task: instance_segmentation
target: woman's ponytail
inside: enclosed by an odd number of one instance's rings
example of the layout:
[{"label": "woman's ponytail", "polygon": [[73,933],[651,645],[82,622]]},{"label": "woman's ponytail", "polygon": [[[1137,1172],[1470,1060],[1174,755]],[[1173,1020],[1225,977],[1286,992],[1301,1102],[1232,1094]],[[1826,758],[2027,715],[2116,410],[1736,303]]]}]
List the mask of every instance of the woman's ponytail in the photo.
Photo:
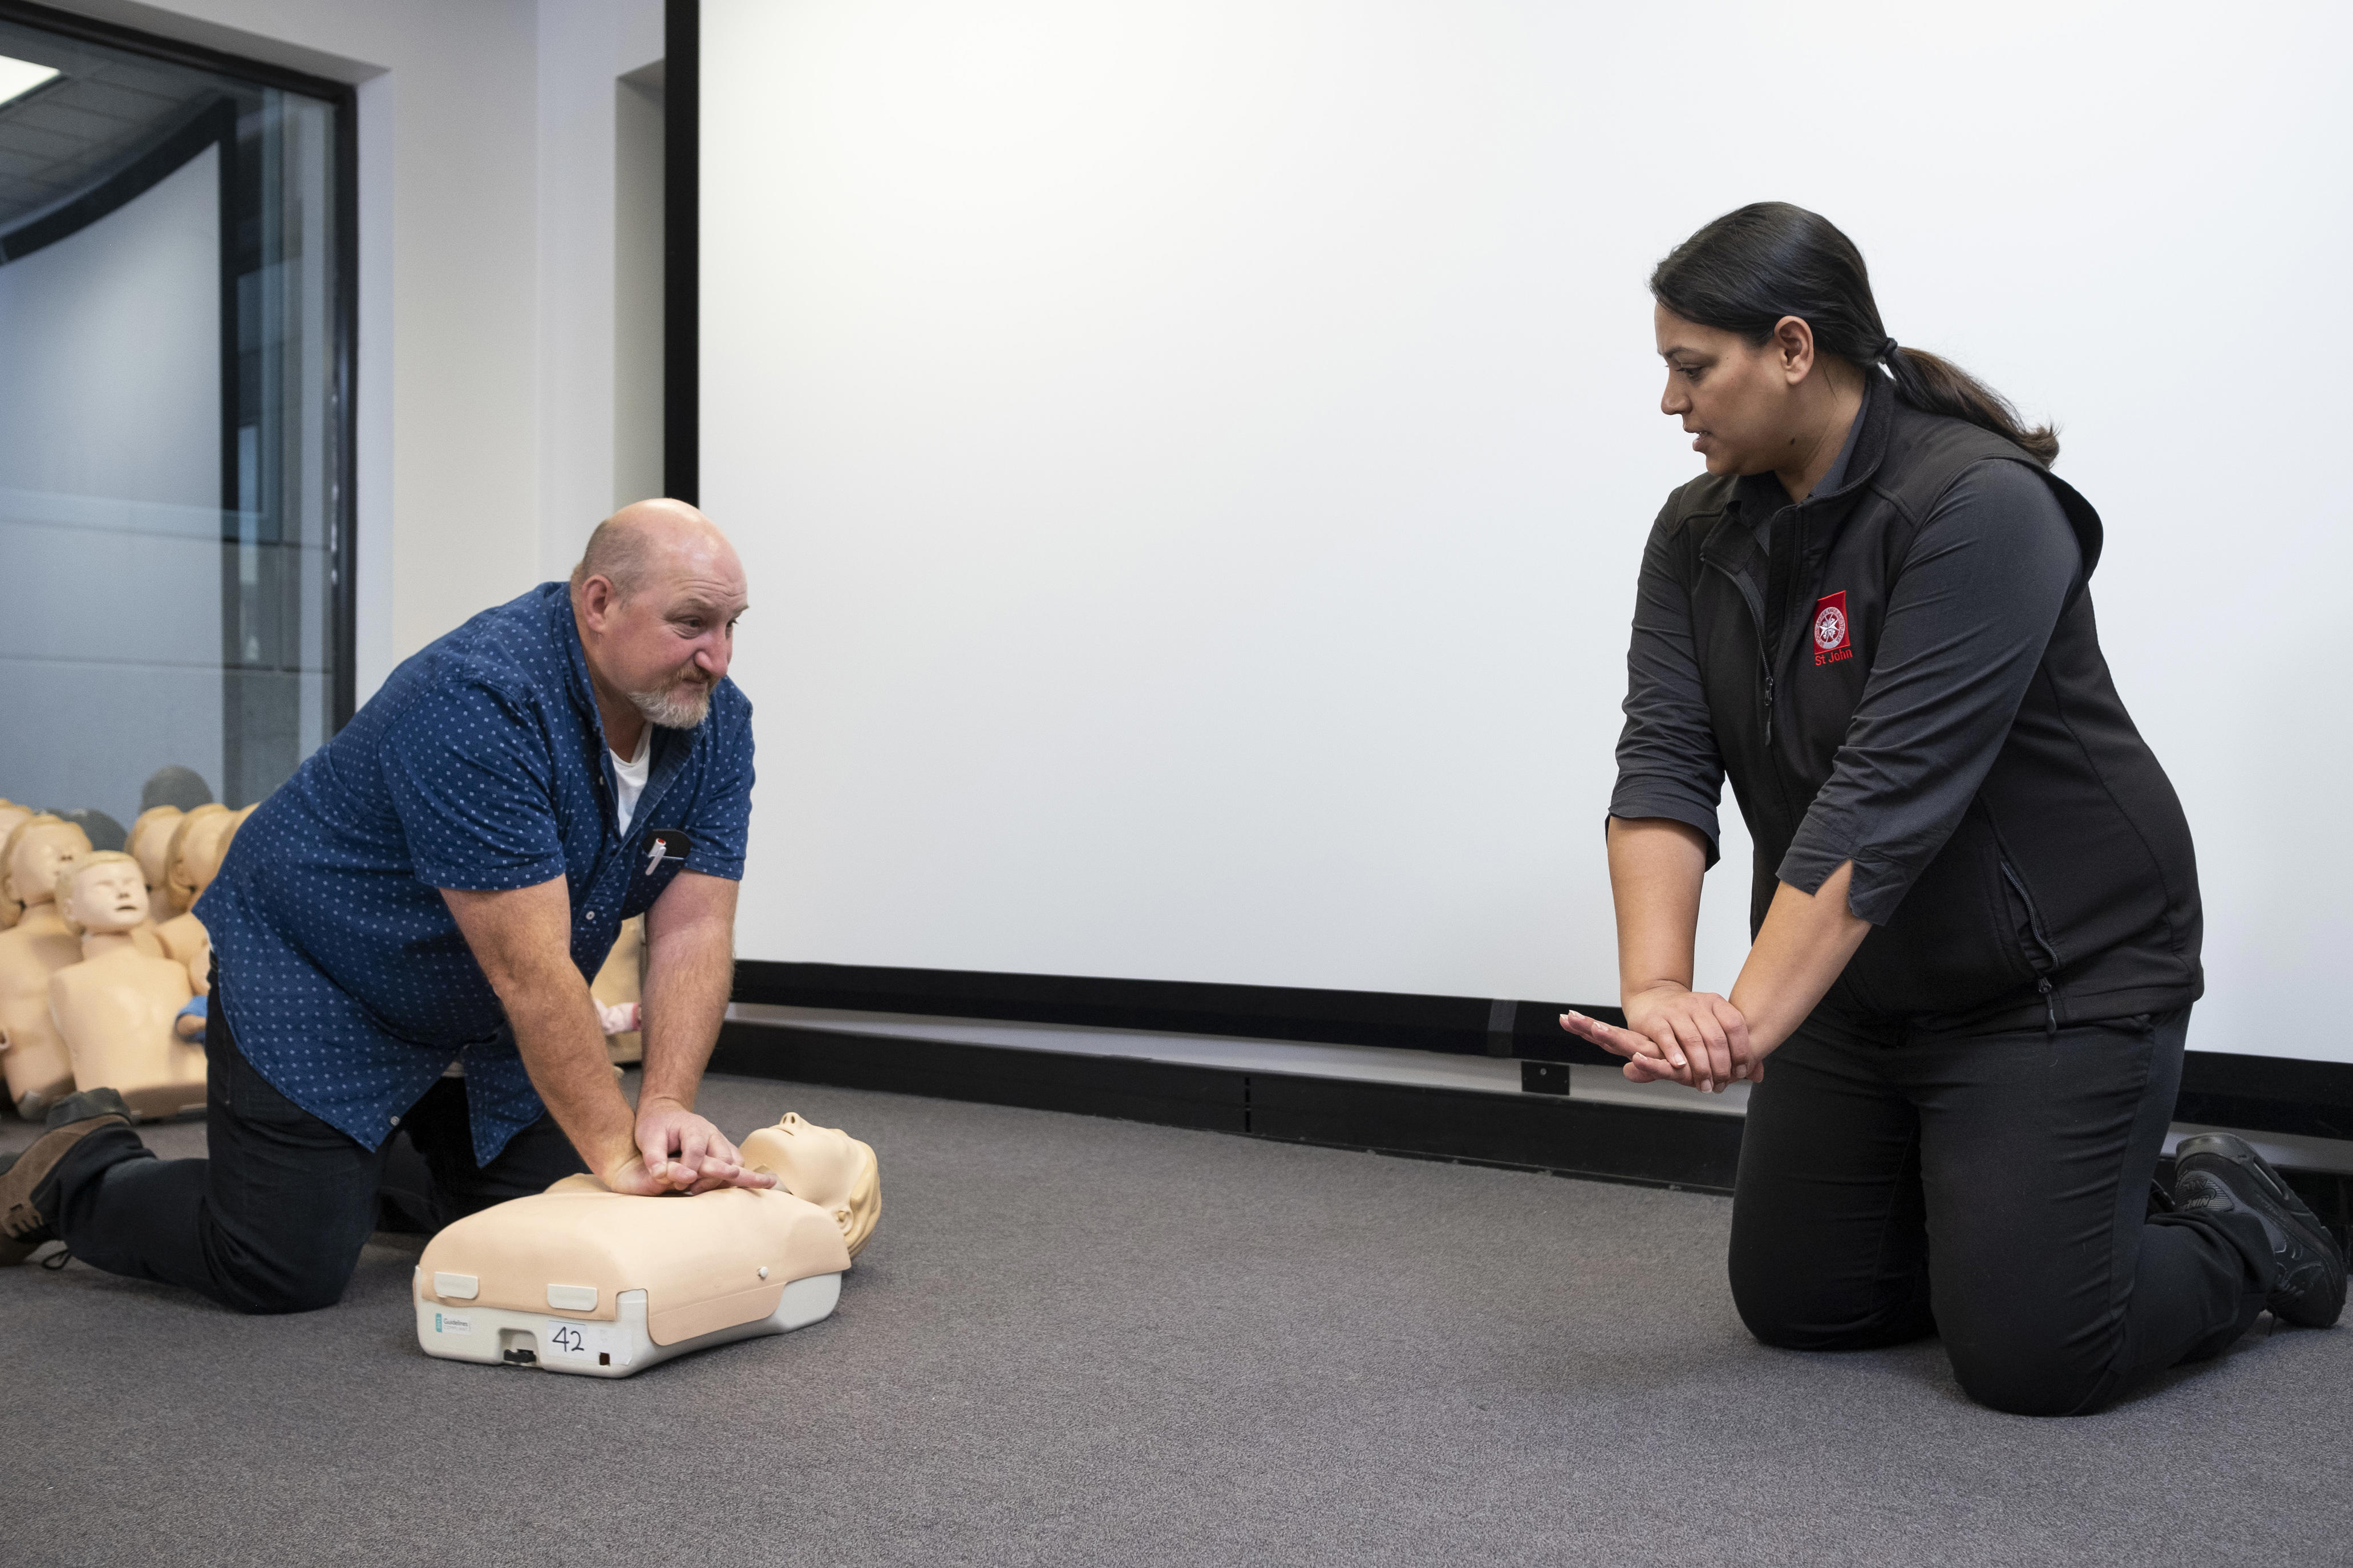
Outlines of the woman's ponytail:
[{"label": "woman's ponytail", "polygon": [[2055,460],[2060,446],[2052,426],[2023,426],[2013,406],[1998,393],[1942,357],[1899,345],[1883,331],[1861,252],[1842,232],[1819,215],[1787,203],[1757,203],[1726,214],[1701,228],[1658,264],[1649,282],[1652,293],[1671,312],[1698,324],[1739,333],[1756,345],[1766,343],[1781,318],[1794,316],[1808,321],[1819,350],[1865,368],[1883,364],[1898,399],[1921,411],[1961,419],[2005,437],[2047,466]]},{"label": "woman's ponytail", "polygon": [[1926,412],[1958,418],[2002,436],[2047,467],[2055,462],[2060,447],[2056,428],[2048,425],[2033,427],[2023,426],[2013,405],[1999,393],[1940,356],[1891,343],[1889,353],[1883,359],[1899,398],[1909,405]]}]

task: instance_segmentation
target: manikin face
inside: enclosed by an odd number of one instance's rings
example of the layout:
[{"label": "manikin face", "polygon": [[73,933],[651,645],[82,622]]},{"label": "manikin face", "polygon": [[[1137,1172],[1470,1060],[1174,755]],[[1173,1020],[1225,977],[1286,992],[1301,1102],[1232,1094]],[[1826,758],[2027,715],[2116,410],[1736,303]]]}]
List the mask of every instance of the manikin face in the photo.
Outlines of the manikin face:
[{"label": "manikin face", "polygon": [[55,822],[28,828],[20,835],[7,868],[10,889],[18,901],[28,907],[53,900],[58,872],[67,858],[90,851],[87,837],[78,825]]},{"label": "manikin face", "polygon": [[31,808],[10,803],[0,803],[0,843],[5,843],[6,837],[16,826],[35,814]]},{"label": "manikin face", "polygon": [[1785,318],[1775,337],[1756,346],[1736,332],[1694,324],[1655,304],[1656,342],[1668,371],[1661,411],[1679,420],[1711,474],[1757,474],[1783,468],[1800,441],[1801,388],[1817,369],[1811,334],[1797,318]]},{"label": "manikin face", "polygon": [[110,860],[82,869],[72,879],[70,901],[64,912],[68,919],[90,933],[113,933],[130,931],[147,918],[149,911],[147,890],[138,865],[134,861]]}]

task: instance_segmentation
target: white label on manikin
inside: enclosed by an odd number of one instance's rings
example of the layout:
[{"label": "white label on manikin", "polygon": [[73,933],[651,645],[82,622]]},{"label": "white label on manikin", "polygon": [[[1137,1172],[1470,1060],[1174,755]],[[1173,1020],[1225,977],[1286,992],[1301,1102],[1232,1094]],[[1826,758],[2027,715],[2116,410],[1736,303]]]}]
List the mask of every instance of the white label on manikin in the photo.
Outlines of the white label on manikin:
[{"label": "white label on manikin", "polygon": [[440,1312],[435,1312],[435,1332],[445,1334],[470,1334],[472,1331],[470,1320],[466,1317]]},{"label": "white label on manikin", "polygon": [[541,1336],[539,1353],[543,1360],[572,1359],[596,1363],[599,1354],[611,1355],[617,1350],[617,1336],[610,1324],[550,1320]]}]

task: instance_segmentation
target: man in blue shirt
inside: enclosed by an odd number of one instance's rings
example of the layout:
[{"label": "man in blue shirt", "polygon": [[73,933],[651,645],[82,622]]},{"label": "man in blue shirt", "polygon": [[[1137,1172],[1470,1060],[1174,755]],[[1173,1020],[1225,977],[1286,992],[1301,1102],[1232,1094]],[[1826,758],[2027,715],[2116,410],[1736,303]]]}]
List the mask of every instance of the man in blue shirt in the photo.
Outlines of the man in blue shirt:
[{"label": "man in blue shirt", "polygon": [[[188,1286],[241,1311],[307,1310],[338,1300],[374,1227],[395,1133],[404,1131],[429,1174],[428,1223],[441,1223],[586,1167],[617,1191],[648,1194],[769,1184],[692,1106],[731,991],[733,924],[754,780],[750,703],[725,676],[746,585],[726,539],[691,506],[652,500],[601,523],[573,575],[477,616],[403,663],[351,722],[246,822],[197,910],[215,942],[215,983],[207,1021],[209,1161],[157,1161],[142,1146],[110,1089],[76,1094],[50,1112],[49,1131],[0,1174],[0,1262],[18,1261],[53,1236],[86,1262],[117,1273]],[[643,1086],[634,1112],[617,1086],[588,984],[628,917],[647,915]]]}]

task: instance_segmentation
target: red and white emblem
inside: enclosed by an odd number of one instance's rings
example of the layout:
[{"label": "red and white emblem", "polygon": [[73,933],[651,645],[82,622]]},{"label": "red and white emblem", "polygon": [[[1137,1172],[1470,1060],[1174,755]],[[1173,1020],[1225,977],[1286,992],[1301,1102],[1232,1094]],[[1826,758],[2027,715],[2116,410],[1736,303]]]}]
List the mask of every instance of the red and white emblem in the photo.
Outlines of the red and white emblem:
[{"label": "red and white emblem", "polygon": [[1813,618],[1813,638],[1815,645],[1815,663],[1820,666],[1851,658],[1852,653],[1844,590],[1823,596],[1818,600]]}]

